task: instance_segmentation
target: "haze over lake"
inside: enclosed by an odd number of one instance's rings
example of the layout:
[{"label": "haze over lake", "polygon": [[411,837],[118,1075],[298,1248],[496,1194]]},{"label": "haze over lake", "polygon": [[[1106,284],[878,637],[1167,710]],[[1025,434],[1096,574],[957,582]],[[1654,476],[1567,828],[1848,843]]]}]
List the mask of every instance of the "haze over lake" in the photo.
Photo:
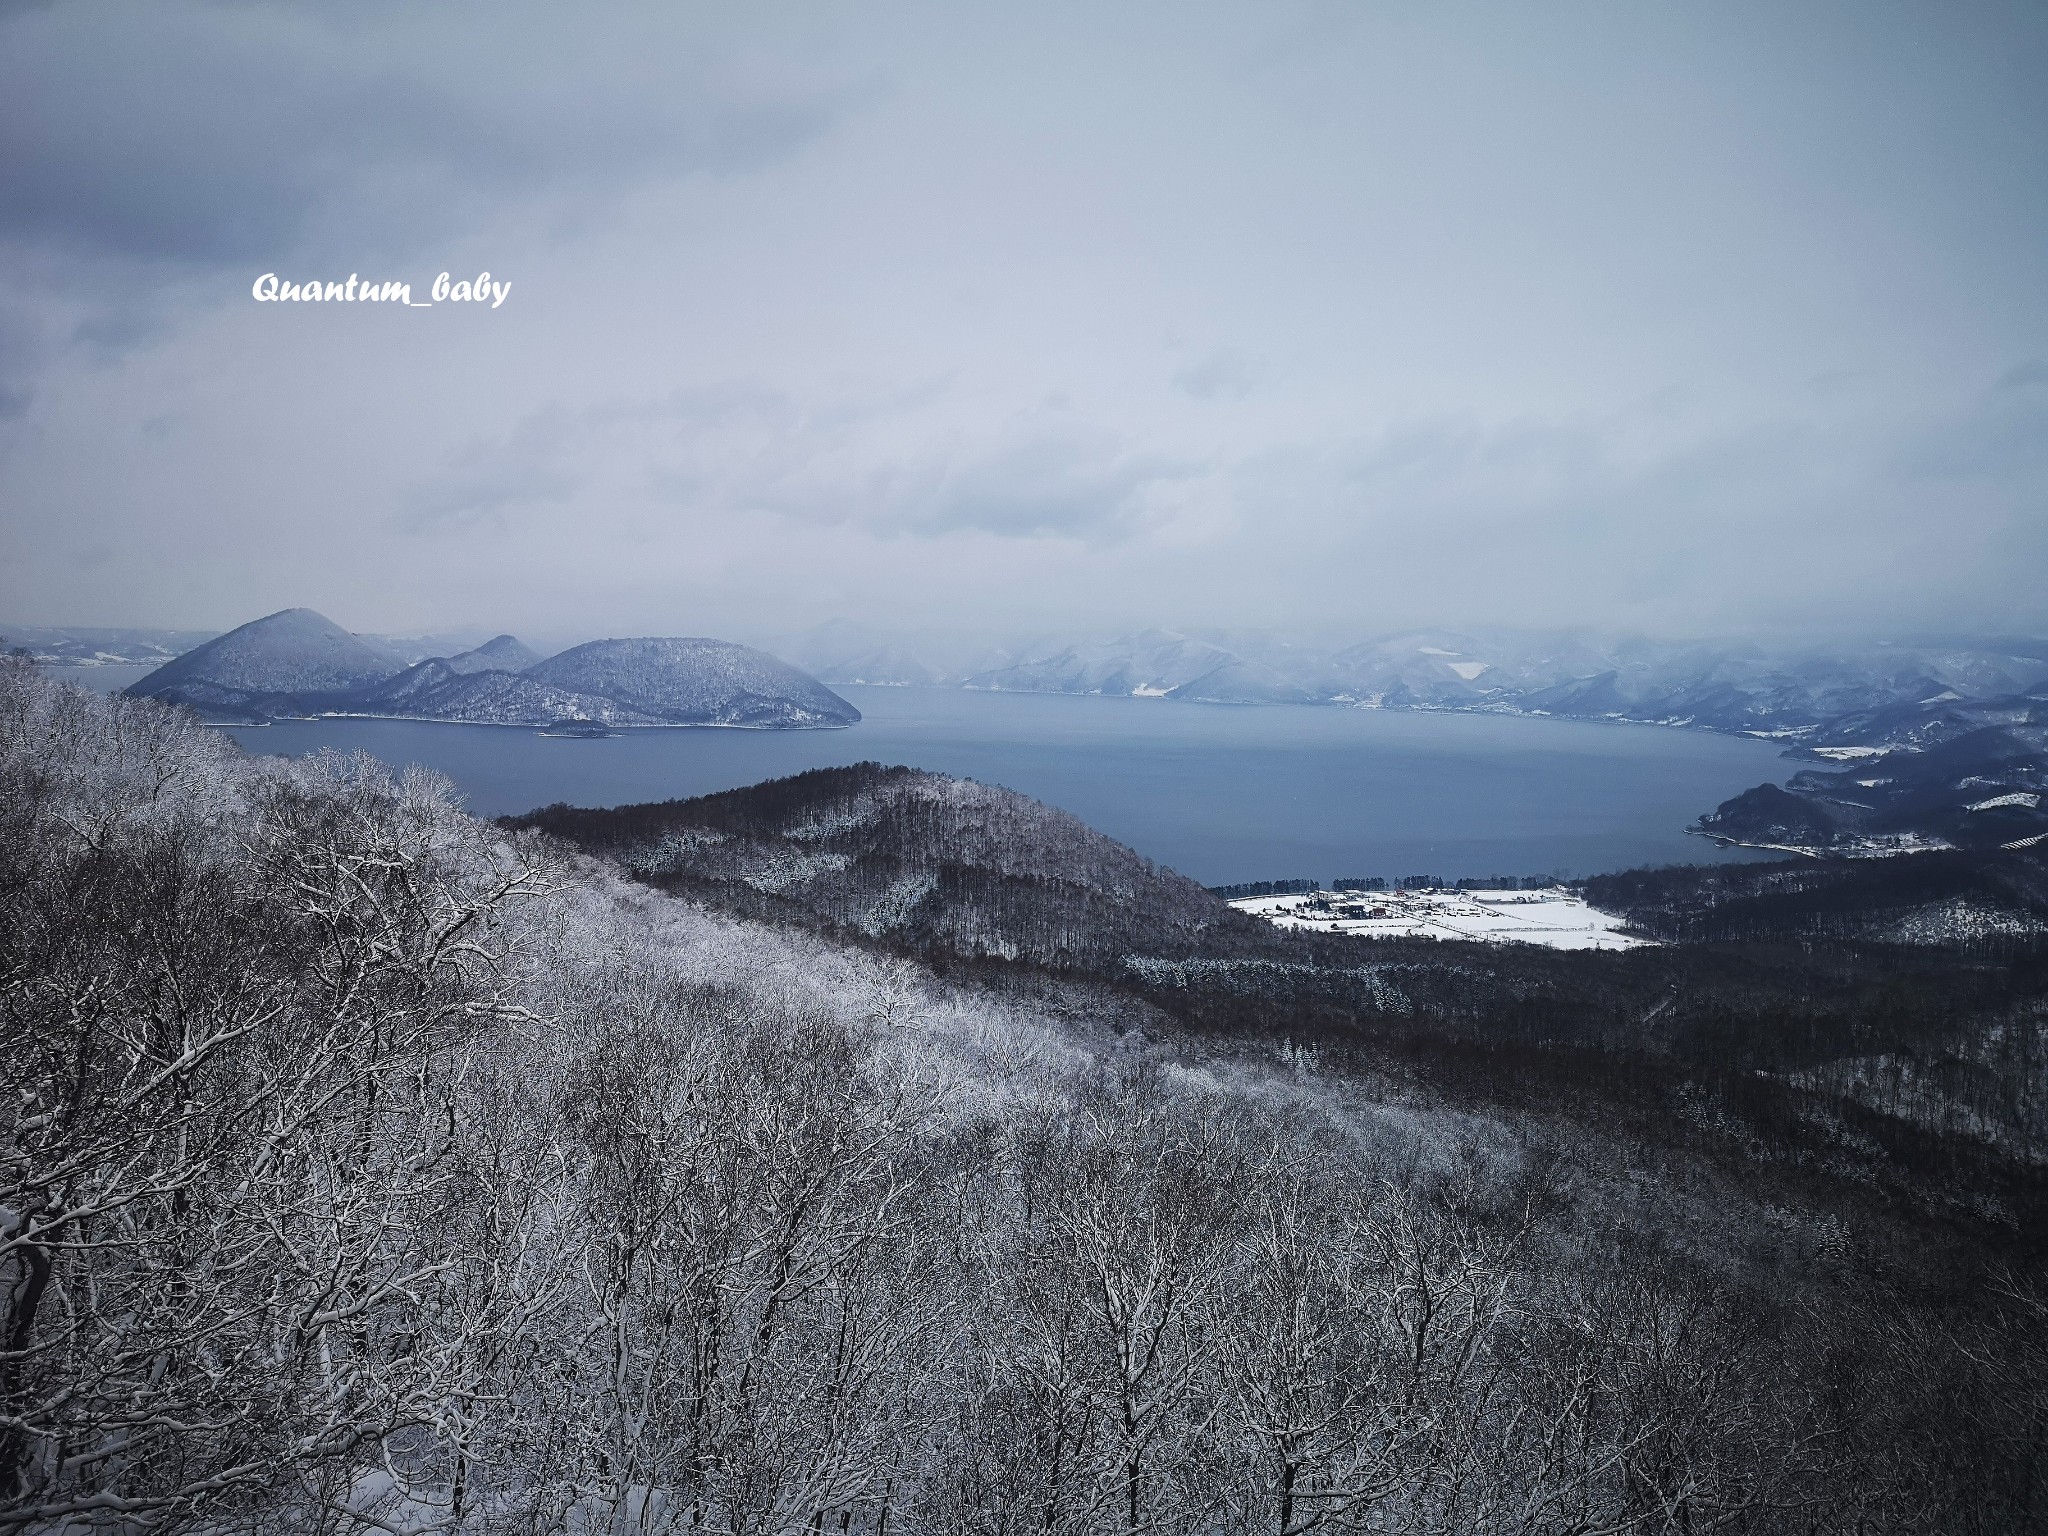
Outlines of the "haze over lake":
[{"label": "haze over lake", "polygon": [[1240,709],[1142,700],[899,688],[841,688],[865,716],[860,726],[833,731],[647,730],[595,741],[543,737],[527,729],[381,720],[287,721],[229,732],[253,753],[362,749],[392,763],[418,762],[449,776],[479,815],[496,816],[554,802],[607,805],[698,795],[823,766],[869,760],[906,764],[994,782],[1058,805],[1154,859],[1205,882],[1350,875],[1587,873],[1648,863],[1693,862],[1727,856],[1682,828],[1726,797],[1788,771],[1774,745],[1704,732],[1481,715],[1279,706]]},{"label": "haze over lake", "polygon": [[[1790,771],[1774,744],[1702,731],[1475,714],[1290,706],[1227,707],[1142,699],[848,686],[836,690],[862,710],[863,722],[846,730],[642,730],[594,741],[542,737],[530,729],[371,719],[292,721],[228,731],[251,752],[294,755],[328,749],[365,751],[394,764],[418,762],[450,777],[478,815],[497,816],[559,801],[596,807],[698,795],[824,766],[870,760],[922,767],[1003,785],[1059,806],[1152,858],[1206,883],[1351,875],[1589,873],[1644,864],[1711,861],[1731,855],[1682,829],[1725,798]],[[124,688],[147,668],[57,668],[58,675],[99,688]]]},{"label": "haze over lake", "polygon": [[[557,801],[596,806],[694,796],[824,766],[870,760],[927,768],[1003,785],[1063,808],[1152,858],[1206,883],[1352,875],[1590,873],[1645,864],[1710,861],[1731,855],[1682,830],[1697,816],[1739,791],[1790,772],[1775,744],[1701,731],[1491,715],[1299,706],[1227,707],[1142,699],[848,686],[836,690],[862,710],[863,722],[844,731],[642,730],[594,741],[542,737],[530,729],[371,719],[292,721],[228,731],[251,752],[294,755],[327,749],[367,751],[392,764],[421,763],[453,779],[476,814],[494,817]],[[147,668],[56,668],[64,678],[107,689],[127,686]]]}]

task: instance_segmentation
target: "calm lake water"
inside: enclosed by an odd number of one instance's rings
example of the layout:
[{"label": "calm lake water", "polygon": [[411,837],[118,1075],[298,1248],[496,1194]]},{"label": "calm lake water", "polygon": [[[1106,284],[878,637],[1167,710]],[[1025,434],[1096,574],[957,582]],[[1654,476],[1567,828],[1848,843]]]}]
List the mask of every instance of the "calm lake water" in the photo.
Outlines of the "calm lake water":
[{"label": "calm lake water", "polygon": [[[1087,823],[1204,883],[1359,875],[1585,874],[1642,864],[1707,861],[1731,857],[1682,829],[1698,815],[1745,788],[1789,773],[1772,744],[1687,730],[1508,717],[1282,706],[1228,707],[1162,701],[849,686],[838,690],[864,713],[861,725],[834,731],[645,730],[591,742],[541,737],[530,729],[368,720],[285,722],[228,732],[253,753],[300,754],[326,749],[365,750],[393,764],[421,762],[454,780],[476,814],[494,816],[556,802],[609,805],[691,796],[827,765],[873,760],[923,767],[1006,786],[1071,811]],[[142,669],[60,669],[58,674],[99,687],[125,687]]]}]

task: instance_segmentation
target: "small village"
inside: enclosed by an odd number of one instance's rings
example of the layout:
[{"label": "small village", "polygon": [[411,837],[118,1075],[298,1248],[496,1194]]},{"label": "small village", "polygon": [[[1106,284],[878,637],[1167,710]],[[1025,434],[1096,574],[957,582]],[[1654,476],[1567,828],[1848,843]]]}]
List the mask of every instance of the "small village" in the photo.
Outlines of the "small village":
[{"label": "small village", "polygon": [[1429,938],[1528,943],[1563,949],[1625,950],[1655,942],[1623,932],[1623,920],[1592,908],[1569,889],[1560,885],[1539,889],[1484,889],[1438,886],[1409,887],[1386,890],[1313,890],[1237,898],[1230,905],[1281,926],[1373,938]]}]

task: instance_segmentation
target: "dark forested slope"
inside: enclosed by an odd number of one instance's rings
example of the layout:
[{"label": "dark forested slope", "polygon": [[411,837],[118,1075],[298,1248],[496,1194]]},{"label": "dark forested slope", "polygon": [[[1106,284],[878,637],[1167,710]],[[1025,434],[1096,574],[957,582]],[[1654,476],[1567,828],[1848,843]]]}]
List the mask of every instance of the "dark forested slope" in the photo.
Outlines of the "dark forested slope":
[{"label": "dark forested slope", "polygon": [[[354,758],[250,758],[179,709],[58,686],[0,657],[0,1530],[202,1536],[747,1532],[997,1536],[1366,1531],[1382,1536],[1883,1536],[2038,1531],[2048,1519],[2048,1296],[2027,1195],[2041,1162],[2004,1127],[1857,1095],[1894,1082],[1816,1037],[1804,1059],[1763,1054],[1797,1010],[1925,1032],[1930,1017],[2039,1038],[2030,942],[1680,944],[1610,956],[1304,939],[1215,920],[1215,902],[1059,816],[982,788],[871,769],[614,819],[625,852],[692,837],[737,859],[691,888],[803,917],[773,924],[671,897],[537,833],[475,823],[436,779]],[[861,887],[763,879],[775,859],[895,857],[906,877],[951,862],[993,890],[966,928],[885,924],[860,942]],[[1758,1055],[1722,1064],[1693,1042],[1741,1015]],[[1120,907],[1127,952],[1070,941],[1074,922]]]},{"label": "dark forested slope", "polygon": [[[1840,769],[1806,769],[1794,775],[1782,789],[1767,783],[1732,799],[1700,818],[1699,829],[1709,836],[1736,843],[1814,852],[1892,853],[1906,847],[1949,846],[1974,849],[2027,847],[2048,840],[2048,755],[2041,726],[1984,727],[1925,745],[1899,745]],[[2048,703],[2036,703],[2034,712],[2048,717]]]},{"label": "dark forested slope", "polygon": [[1821,860],[1802,858],[1767,863],[1629,870],[1595,877],[1586,884],[1587,899],[1603,909],[1623,914],[1641,931],[1666,941],[1853,940],[1995,952],[2048,934],[2048,856],[2034,849],[1982,851],[1940,850],[1882,859]]},{"label": "dark forested slope", "polygon": [[507,827],[540,829],[616,860],[647,881],[737,912],[821,924],[914,948],[1055,965],[1114,965],[1125,954],[1245,953],[1269,944],[1272,930],[1067,814],[1006,789],[910,768],[865,764],[817,770],[755,786],[692,799],[599,810],[554,806],[503,822]]},{"label": "dark forested slope", "polygon": [[2032,1163],[2048,1157],[2048,857],[2040,849],[1632,871],[1591,881],[1588,896],[1660,943],[1619,955],[1431,940],[1374,940],[1273,929],[1060,812],[1008,791],[910,769],[867,765],[814,772],[698,799],[596,811],[554,806],[505,824],[544,830],[618,862],[641,879],[731,912],[839,930],[1015,992],[1039,971],[1115,990],[1208,1039],[1311,1042],[1368,1066],[1396,1058],[1439,1091],[1526,1110],[1629,1119],[1637,1136],[1697,1141],[1697,1122],[1722,1115],[1739,1158],[1820,1168],[1950,1211],[1997,1188],[2011,1217],[2040,1205]]}]

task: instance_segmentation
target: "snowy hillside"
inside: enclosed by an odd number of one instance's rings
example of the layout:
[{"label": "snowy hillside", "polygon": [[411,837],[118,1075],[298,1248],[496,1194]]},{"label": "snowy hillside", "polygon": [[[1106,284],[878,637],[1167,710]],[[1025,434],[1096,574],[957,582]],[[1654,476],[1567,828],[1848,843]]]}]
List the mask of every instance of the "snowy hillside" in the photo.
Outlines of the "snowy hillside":
[{"label": "snowy hillside", "polygon": [[190,704],[203,710],[268,712],[284,700],[310,701],[346,695],[382,682],[402,666],[385,648],[362,640],[311,609],[288,609],[245,624],[170,661],[133,686],[130,694]]},{"label": "snowy hillside", "polygon": [[1339,646],[1317,646],[1274,634],[1147,631],[1089,639],[1010,641],[904,632],[834,622],[795,639],[793,653],[825,680],[1085,694],[1160,695],[1191,702],[1311,703],[1390,708],[1473,709],[1682,725],[1823,741],[1838,718],[1947,701],[2019,696],[2048,684],[2048,641],[2014,640],[1912,645],[1765,646],[1750,642],[1668,641],[1585,633],[1413,630]]},{"label": "snowy hillside", "polygon": [[617,725],[709,725],[792,728],[851,725],[859,711],[800,671],[751,648],[711,639],[598,640],[543,661],[509,634],[457,655],[417,660],[387,644],[352,635],[313,611],[299,608],[254,621],[161,667],[129,690],[132,694],[183,703],[221,719],[330,714],[392,716],[490,724],[545,725],[566,719]]},{"label": "snowy hillside", "polygon": [[[979,672],[947,671],[937,663],[945,648],[927,643],[917,654],[876,630],[838,624],[813,631],[803,642],[828,676],[982,689],[1163,698],[1191,702],[1478,711],[1709,728],[1782,741],[1790,755],[1831,764],[1891,754],[1884,779],[1805,772],[1786,787],[1763,785],[1702,818],[1699,830],[1726,841],[1794,849],[1890,853],[1934,846],[1998,846],[2048,830],[2048,816],[2005,795],[2038,794],[2048,782],[2048,643],[2030,640],[1781,647],[1753,643],[1680,642],[1579,633],[1412,630],[1331,650],[1267,634],[1188,635],[1158,630],[1087,642],[1026,646],[1019,658]],[[1968,739],[1963,755],[1989,758],[1949,772],[1951,754],[1932,750]],[[955,636],[949,654],[965,655],[965,642]]]},{"label": "snowy hillside", "polygon": [[130,628],[33,626],[0,623],[0,649],[24,649],[38,662],[74,665],[162,664],[214,638],[218,632]]},{"label": "snowy hillside", "polygon": [[2038,749],[2048,749],[2048,684],[2025,692],[1970,698],[1949,687],[1909,702],[1894,702],[1849,712],[1831,720],[1810,739],[1827,756],[1826,748],[1925,747],[1990,728],[2002,730]]},{"label": "snowy hillside", "polygon": [[2037,1236],[2048,1219],[2043,854],[1630,872],[1595,900],[1665,941],[1616,953],[1286,929],[1243,915],[1059,813],[997,790],[869,764],[676,804],[526,817],[636,858],[642,880],[537,833],[472,822],[444,783],[355,756],[251,757],[183,712],[69,686],[0,656],[0,1094],[10,1133],[0,1172],[0,1307],[17,1446],[0,1525],[14,1531],[437,1533],[1288,1533],[1882,1536],[2036,1531],[2048,1357]]},{"label": "snowy hillside", "polygon": [[463,674],[487,671],[520,672],[536,664],[543,658],[510,634],[500,634],[482,645],[445,659],[445,665],[453,672]]},{"label": "snowy hillside", "polygon": [[1150,631],[1104,644],[1069,646],[1049,656],[982,673],[967,680],[966,686],[1005,691],[1164,696],[1238,660],[1231,651],[1169,631]]},{"label": "snowy hillside", "polygon": [[854,707],[799,670],[751,647],[706,638],[640,638],[596,641],[572,649],[528,669],[523,678],[546,687],[613,700],[619,709],[670,722],[768,726],[825,726],[853,724],[861,717]]},{"label": "snowy hillside", "polygon": [[1030,655],[1045,654],[1049,647],[1033,642],[1015,642],[942,630],[888,631],[836,619],[776,645],[776,650],[825,683],[885,686],[957,686],[967,678],[1012,665]]},{"label": "snowy hillside", "polygon": [[1809,769],[1793,775],[1784,788],[1764,784],[1730,800],[1700,819],[1699,830],[1722,842],[1814,853],[1882,854],[1942,847],[2010,849],[2037,843],[2047,834],[2048,762],[2037,732],[1985,727],[1920,747],[1907,745],[1859,754],[1830,769]]},{"label": "snowy hillside", "polygon": [[1153,955],[1182,955],[1227,942],[1230,929],[1250,930],[1208,892],[1059,810],[1007,789],[921,770],[868,764],[824,769],[692,800],[594,810],[551,807],[507,824],[545,830],[617,861],[641,877],[734,911],[799,920],[949,953],[1056,964],[1112,961],[1134,949]]}]

